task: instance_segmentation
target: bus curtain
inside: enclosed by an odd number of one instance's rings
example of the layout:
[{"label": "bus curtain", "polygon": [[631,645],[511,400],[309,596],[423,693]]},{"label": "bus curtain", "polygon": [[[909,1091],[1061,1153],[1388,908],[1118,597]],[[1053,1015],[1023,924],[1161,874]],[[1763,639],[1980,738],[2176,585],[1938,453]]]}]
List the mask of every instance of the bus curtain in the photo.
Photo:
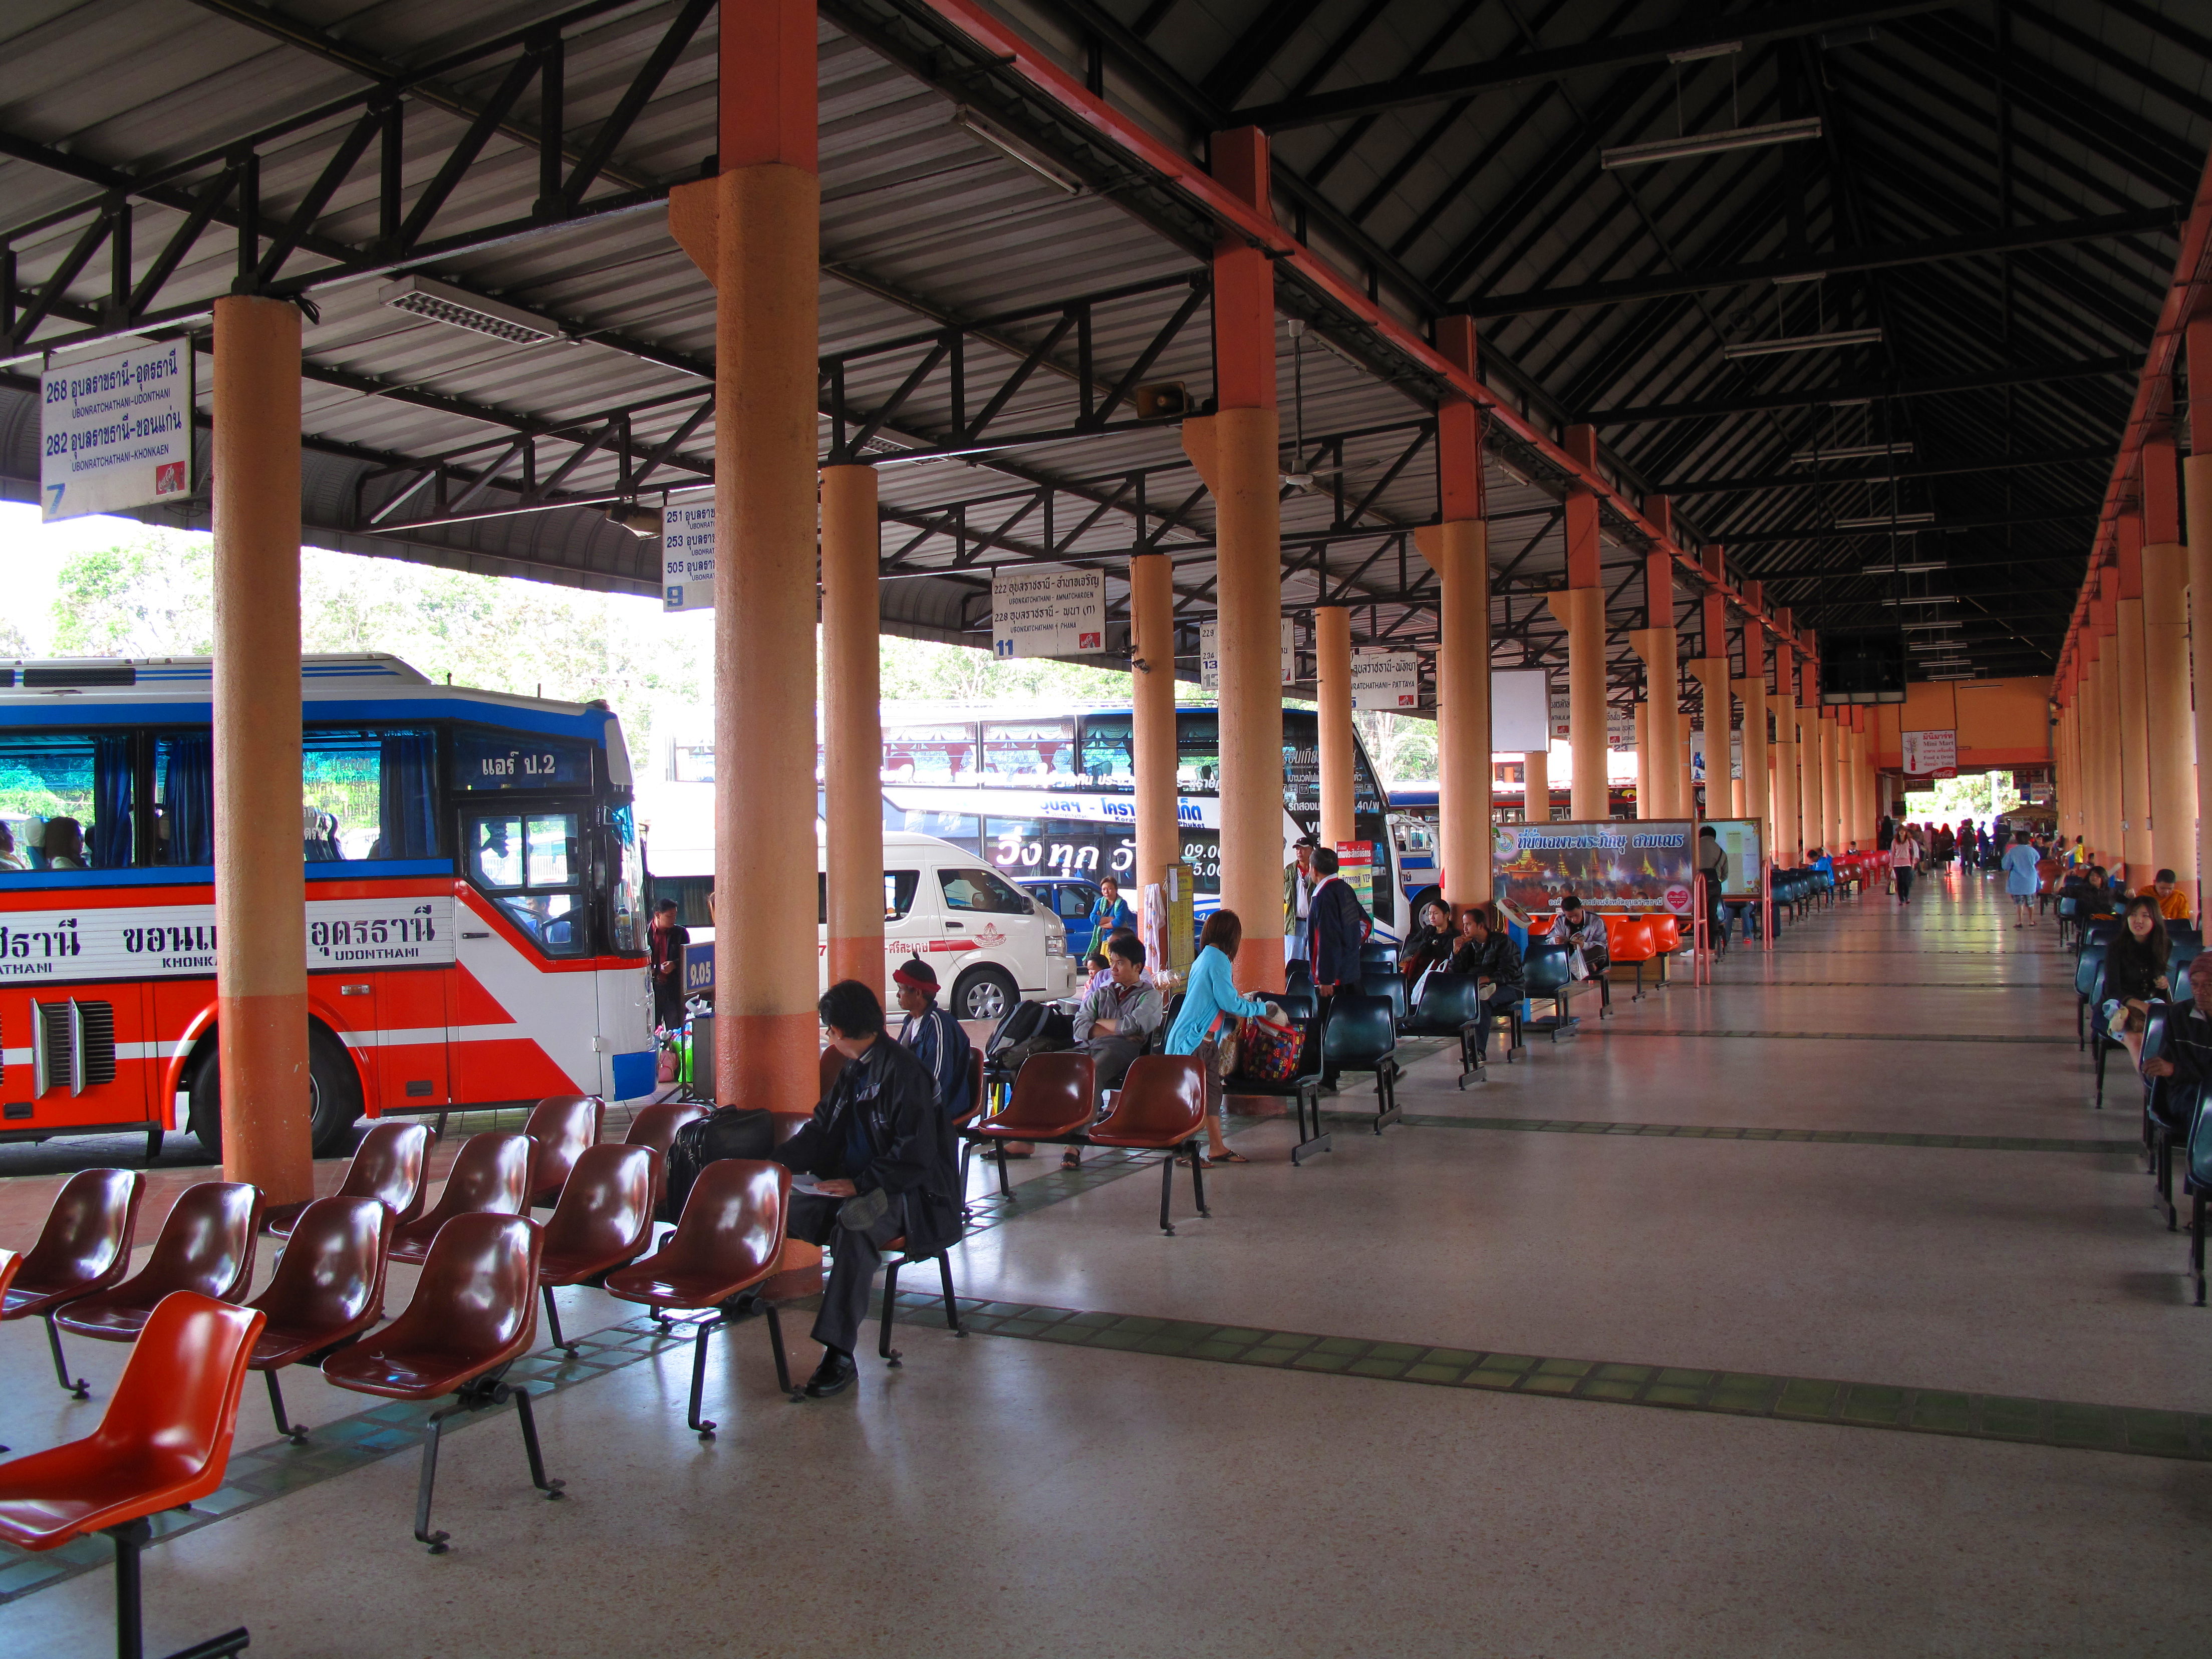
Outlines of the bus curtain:
[{"label": "bus curtain", "polygon": [[125,735],[94,738],[94,822],[90,828],[89,863],[94,869],[128,866],[132,861],[132,738]]},{"label": "bus curtain", "polygon": [[373,856],[387,859],[420,859],[437,856],[438,848],[434,739],[427,733],[383,736],[379,776],[380,842]]},{"label": "bus curtain", "polygon": [[158,860],[173,866],[212,865],[211,737],[189,734],[162,738],[164,757],[159,810],[167,830],[166,848],[157,849]]}]

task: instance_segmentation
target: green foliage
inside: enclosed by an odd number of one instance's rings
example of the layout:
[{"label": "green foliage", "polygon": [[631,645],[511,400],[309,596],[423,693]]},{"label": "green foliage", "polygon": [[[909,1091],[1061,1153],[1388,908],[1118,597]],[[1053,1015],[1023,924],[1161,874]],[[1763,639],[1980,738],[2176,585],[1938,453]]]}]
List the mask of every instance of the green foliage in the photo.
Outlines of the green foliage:
[{"label": "green foliage", "polygon": [[2014,787],[2014,773],[2008,768],[1988,772],[1966,774],[1954,778],[1932,780],[1932,788],[1905,793],[1902,814],[1908,821],[1953,823],[1964,815],[1984,820],[2022,805],[2023,799]]},{"label": "green foliage", "polygon": [[[884,635],[880,647],[881,696],[886,701],[932,701],[1036,702],[1048,706],[1059,702],[1123,702],[1131,698],[1129,673],[1044,659],[999,659],[989,650]],[[1206,696],[1194,683],[1177,682],[1177,702],[1206,702]]]},{"label": "green foliage", "polygon": [[1359,711],[1352,716],[1358,737],[1382,783],[1435,781],[1438,776],[1437,727],[1433,718],[1419,718],[1381,711]]}]

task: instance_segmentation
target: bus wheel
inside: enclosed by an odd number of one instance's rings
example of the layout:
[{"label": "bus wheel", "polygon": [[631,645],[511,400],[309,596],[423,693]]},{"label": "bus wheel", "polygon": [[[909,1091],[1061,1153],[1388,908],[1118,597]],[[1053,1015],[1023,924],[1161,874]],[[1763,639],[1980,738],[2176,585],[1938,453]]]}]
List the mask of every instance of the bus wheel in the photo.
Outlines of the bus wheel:
[{"label": "bus wheel", "polygon": [[[362,1102],[359,1075],[342,1043],[320,1024],[311,1024],[309,1033],[311,1151],[315,1157],[330,1157],[347,1151],[351,1131],[361,1113]],[[216,1043],[204,1042],[187,1078],[188,1127],[211,1156],[219,1158],[222,1156],[221,1081]]]},{"label": "bus wheel", "polygon": [[951,1004],[956,1018],[965,1020],[997,1022],[1011,1011],[1019,999],[1015,981],[1002,969],[989,966],[979,966],[961,975],[954,988]]}]

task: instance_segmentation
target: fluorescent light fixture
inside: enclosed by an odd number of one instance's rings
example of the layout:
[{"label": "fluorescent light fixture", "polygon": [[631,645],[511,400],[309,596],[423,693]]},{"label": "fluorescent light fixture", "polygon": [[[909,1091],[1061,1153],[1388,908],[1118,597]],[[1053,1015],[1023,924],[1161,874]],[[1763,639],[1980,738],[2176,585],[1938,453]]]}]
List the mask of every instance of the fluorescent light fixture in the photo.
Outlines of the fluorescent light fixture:
[{"label": "fluorescent light fixture", "polygon": [[1822,133],[1821,120],[1814,117],[1636,143],[1604,149],[1601,154],[1601,167],[1607,170],[1819,138]]},{"label": "fluorescent light fixture", "polygon": [[1776,286],[1795,285],[1824,281],[1828,274],[1824,270],[1777,276],[1771,279]]},{"label": "fluorescent light fixture", "polygon": [[378,301],[385,307],[516,344],[532,344],[568,338],[567,331],[555,319],[477,295],[428,277],[410,275],[380,289]]},{"label": "fluorescent light fixture", "polygon": [[1909,598],[1883,598],[1875,601],[1880,605],[1891,607],[1949,604],[1956,602],[1955,596],[1938,595]]},{"label": "fluorescent light fixture", "polygon": [[1729,41],[1679,50],[1667,53],[1667,60],[1671,64],[1678,65],[1738,54],[1743,51],[1744,43],[1741,41]]},{"label": "fluorescent light fixture", "polygon": [[1868,575],[1893,574],[1919,574],[1948,568],[1948,562],[1942,561],[1879,565],[1872,565],[1863,568],[1862,574]]},{"label": "fluorescent light fixture", "polygon": [[1933,653],[1955,652],[1964,647],[1968,642],[1962,637],[1908,642],[1907,649],[1913,652]]},{"label": "fluorescent light fixture", "polygon": [[1884,337],[1881,327],[1871,327],[1735,343],[1723,346],[1723,356],[1726,361],[1809,350],[1881,343]]},{"label": "fluorescent light fixture", "polygon": [[1069,197],[1081,194],[1085,187],[1082,180],[1066,173],[1040,152],[967,106],[956,106],[951,121]]},{"label": "fluorescent light fixture", "polygon": [[1929,524],[1934,522],[1936,516],[1933,512],[1911,512],[1885,515],[1870,515],[1836,520],[1833,528],[1850,530],[1862,529],[1876,530]]},{"label": "fluorescent light fixture", "polygon": [[1798,452],[1790,458],[1794,465],[1815,465],[1829,461],[1873,459],[1913,454],[1915,447],[1911,441],[1889,443],[1866,444]]},{"label": "fluorescent light fixture", "polygon": [[1907,622],[1899,624],[1904,631],[1929,631],[1956,629],[1963,626],[1962,621],[1955,619],[1948,620],[1920,622]]}]

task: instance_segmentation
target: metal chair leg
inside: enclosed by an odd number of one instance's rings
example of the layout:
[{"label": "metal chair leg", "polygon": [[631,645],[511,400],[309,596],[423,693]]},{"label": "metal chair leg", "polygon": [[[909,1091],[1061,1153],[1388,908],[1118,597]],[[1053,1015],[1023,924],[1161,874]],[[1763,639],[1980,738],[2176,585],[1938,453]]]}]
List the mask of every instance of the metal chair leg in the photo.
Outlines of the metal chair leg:
[{"label": "metal chair leg", "polygon": [[272,1370],[264,1373],[273,1416],[278,1432],[295,1445],[304,1444],[310,1432],[306,1425],[289,1422],[276,1370]]},{"label": "metal chair leg", "polygon": [[701,1415],[707,1342],[710,1334],[726,1322],[721,1317],[702,1322],[696,1328],[694,1341],[694,1356],[687,1422],[690,1427],[704,1440],[713,1440],[717,1424],[711,1420],[702,1420]]},{"label": "metal chair leg", "polygon": [[1195,1141],[1191,1142],[1193,1180],[1195,1206],[1200,1216],[1211,1218],[1206,1200],[1203,1182],[1203,1155]]},{"label": "metal chair leg", "polygon": [[948,1327],[957,1337],[963,1339],[968,1333],[960,1320],[947,1251],[939,1251],[938,1258],[945,1299]]},{"label": "metal chair leg", "polygon": [[578,1351],[578,1345],[566,1340],[561,1327],[553,1285],[541,1285],[541,1292],[550,1337],[550,1346],[560,1349],[572,1358]]},{"label": "metal chair leg", "polygon": [[773,1303],[764,1302],[761,1304],[767,1318],[779,1389],[793,1401],[804,1401],[804,1394],[793,1385],[777,1308]]},{"label": "metal chair leg", "polygon": [[891,1368],[901,1368],[902,1362],[902,1353],[890,1346],[895,1304],[896,1279],[901,1262],[887,1264],[882,1309],[879,1343],[879,1354]]},{"label": "metal chair leg", "polygon": [[429,1528],[442,1424],[447,1417],[467,1407],[459,1403],[436,1413],[428,1419],[418,1482],[418,1492],[414,1535],[432,1554],[447,1553],[449,1534],[442,1531],[432,1532]]},{"label": "metal chair leg", "polygon": [[149,1164],[158,1161],[161,1154],[164,1140],[164,1132],[160,1127],[151,1127],[147,1131],[146,1161]]},{"label": "metal chair leg", "polygon": [[73,1382],[70,1379],[63,1348],[52,1313],[43,1315],[57,1376],[62,1388],[79,1401],[89,1400],[89,1393],[88,1382],[81,1377]]},{"label": "metal chair leg", "polygon": [[512,1389],[533,1485],[545,1494],[549,1500],[558,1500],[563,1497],[564,1480],[547,1480],[540,1443],[535,1423],[531,1394],[526,1389],[518,1386]]},{"label": "metal chair leg", "polygon": [[1011,1185],[1006,1164],[1006,1142],[1001,1139],[996,1142],[995,1153],[1000,1194],[1002,1197],[1011,1197]]},{"label": "metal chair leg", "polygon": [[[1160,1224],[1164,1234],[1172,1237],[1175,1231],[1170,1217],[1172,1182],[1172,1173],[1179,1149],[1170,1148],[1164,1160],[1160,1217]],[[1194,1148],[1194,1158],[1197,1153]]]},{"label": "metal chair leg", "polygon": [[2206,1306],[2205,1238],[2205,1198],[2201,1189],[2194,1197],[2191,1235],[2191,1270],[2195,1289],[2195,1305]]}]

